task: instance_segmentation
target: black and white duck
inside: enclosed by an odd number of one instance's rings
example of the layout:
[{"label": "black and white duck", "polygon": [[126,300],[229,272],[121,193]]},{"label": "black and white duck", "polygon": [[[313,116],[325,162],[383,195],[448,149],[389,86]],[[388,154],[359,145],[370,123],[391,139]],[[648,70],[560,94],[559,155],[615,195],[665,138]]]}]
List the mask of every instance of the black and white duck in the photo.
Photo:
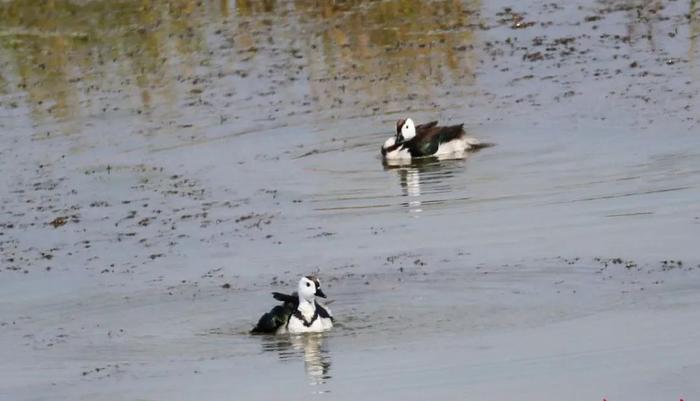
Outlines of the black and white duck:
[{"label": "black and white duck", "polygon": [[448,126],[437,126],[438,122],[434,121],[416,126],[411,118],[398,120],[396,127],[396,135],[387,139],[381,149],[382,156],[387,160],[410,160],[415,158],[435,156],[460,156],[469,151],[473,151],[493,145],[482,143],[477,139],[466,135],[463,124]]},{"label": "black and white duck", "polygon": [[316,301],[316,297],[327,298],[320,286],[320,281],[314,276],[304,276],[299,281],[297,291],[290,295],[277,292],[272,293],[274,298],[282,303],[263,315],[250,333],[272,333],[276,334],[289,333],[322,332],[332,328],[334,319],[329,308]]}]

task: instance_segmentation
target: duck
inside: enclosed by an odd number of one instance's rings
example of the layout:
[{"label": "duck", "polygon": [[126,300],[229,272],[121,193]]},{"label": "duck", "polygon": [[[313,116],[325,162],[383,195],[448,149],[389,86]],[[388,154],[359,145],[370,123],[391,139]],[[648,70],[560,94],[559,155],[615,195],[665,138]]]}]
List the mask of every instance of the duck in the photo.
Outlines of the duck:
[{"label": "duck", "polygon": [[399,119],[396,125],[396,134],[386,140],[381,149],[381,153],[385,160],[408,160],[422,157],[454,155],[461,156],[464,152],[477,150],[493,145],[480,142],[478,139],[466,135],[463,124],[448,126],[438,126],[438,121],[433,121],[416,126],[411,118]]},{"label": "duck", "polygon": [[319,279],[312,275],[300,277],[296,291],[292,295],[276,292],[272,293],[274,299],[283,303],[276,306],[269,312],[262,315],[257,324],[251,331],[252,334],[265,334],[302,333],[321,332],[329,330],[333,327],[334,319],[330,310],[327,306],[316,301],[316,297],[326,298],[326,294],[322,291]]}]

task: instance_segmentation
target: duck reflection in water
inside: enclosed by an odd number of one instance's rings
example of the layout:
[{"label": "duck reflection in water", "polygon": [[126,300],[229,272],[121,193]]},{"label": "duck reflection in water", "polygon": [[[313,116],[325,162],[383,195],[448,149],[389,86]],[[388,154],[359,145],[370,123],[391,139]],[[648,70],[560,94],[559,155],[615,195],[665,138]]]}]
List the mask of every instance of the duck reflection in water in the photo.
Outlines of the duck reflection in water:
[{"label": "duck reflection in water", "polygon": [[305,370],[310,385],[320,385],[326,383],[331,377],[329,373],[331,365],[330,354],[324,345],[324,337],[325,333],[302,333],[300,334],[274,335],[264,337],[262,345],[264,351],[271,352],[277,352],[280,360],[285,361],[294,361],[303,358]]},{"label": "duck reflection in water", "polygon": [[383,166],[385,170],[392,170],[397,172],[404,197],[408,198],[406,202],[402,202],[402,206],[407,207],[410,213],[417,214],[423,212],[426,206],[445,203],[446,199],[440,198],[433,195],[444,193],[451,193],[453,178],[464,170],[467,156],[466,151],[461,158],[449,157],[431,157],[416,159],[409,161],[396,161],[384,160]]}]

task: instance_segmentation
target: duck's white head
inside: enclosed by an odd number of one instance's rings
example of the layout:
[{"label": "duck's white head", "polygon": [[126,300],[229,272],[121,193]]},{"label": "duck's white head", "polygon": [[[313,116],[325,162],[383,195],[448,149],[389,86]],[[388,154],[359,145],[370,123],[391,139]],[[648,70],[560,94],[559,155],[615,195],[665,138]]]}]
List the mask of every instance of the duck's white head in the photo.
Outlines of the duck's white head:
[{"label": "duck's white head", "polygon": [[405,119],[400,119],[397,123],[397,130],[396,143],[400,143],[411,139],[416,136],[416,132],[414,122],[410,117]]},{"label": "duck's white head", "polygon": [[323,292],[320,287],[320,281],[314,276],[305,276],[300,279],[298,286],[298,294],[300,301],[304,300],[308,302],[313,302],[316,296],[326,298],[326,296]]}]

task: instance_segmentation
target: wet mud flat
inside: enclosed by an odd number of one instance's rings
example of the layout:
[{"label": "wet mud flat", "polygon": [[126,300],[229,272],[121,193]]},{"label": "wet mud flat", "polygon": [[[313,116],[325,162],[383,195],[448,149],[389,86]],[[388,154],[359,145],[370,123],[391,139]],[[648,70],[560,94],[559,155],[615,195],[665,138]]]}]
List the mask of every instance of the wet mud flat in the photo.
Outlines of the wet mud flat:
[{"label": "wet mud flat", "polygon": [[[289,398],[447,399],[517,397],[548,399],[689,399],[698,392],[698,236],[700,232],[698,109],[698,7],[695,1],[505,2],[500,1],[258,2],[180,2],[3,2],[0,10],[0,348],[7,353],[1,366],[0,397],[10,399],[269,399],[281,385]],[[465,122],[470,134],[498,145],[458,160],[385,167],[378,157],[379,146],[391,133],[395,119],[409,115],[417,121]],[[273,304],[269,292],[292,290],[299,275],[313,272],[321,276],[339,323],[334,331],[320,336],[272,338],[247,335],[254,321]]]}]

